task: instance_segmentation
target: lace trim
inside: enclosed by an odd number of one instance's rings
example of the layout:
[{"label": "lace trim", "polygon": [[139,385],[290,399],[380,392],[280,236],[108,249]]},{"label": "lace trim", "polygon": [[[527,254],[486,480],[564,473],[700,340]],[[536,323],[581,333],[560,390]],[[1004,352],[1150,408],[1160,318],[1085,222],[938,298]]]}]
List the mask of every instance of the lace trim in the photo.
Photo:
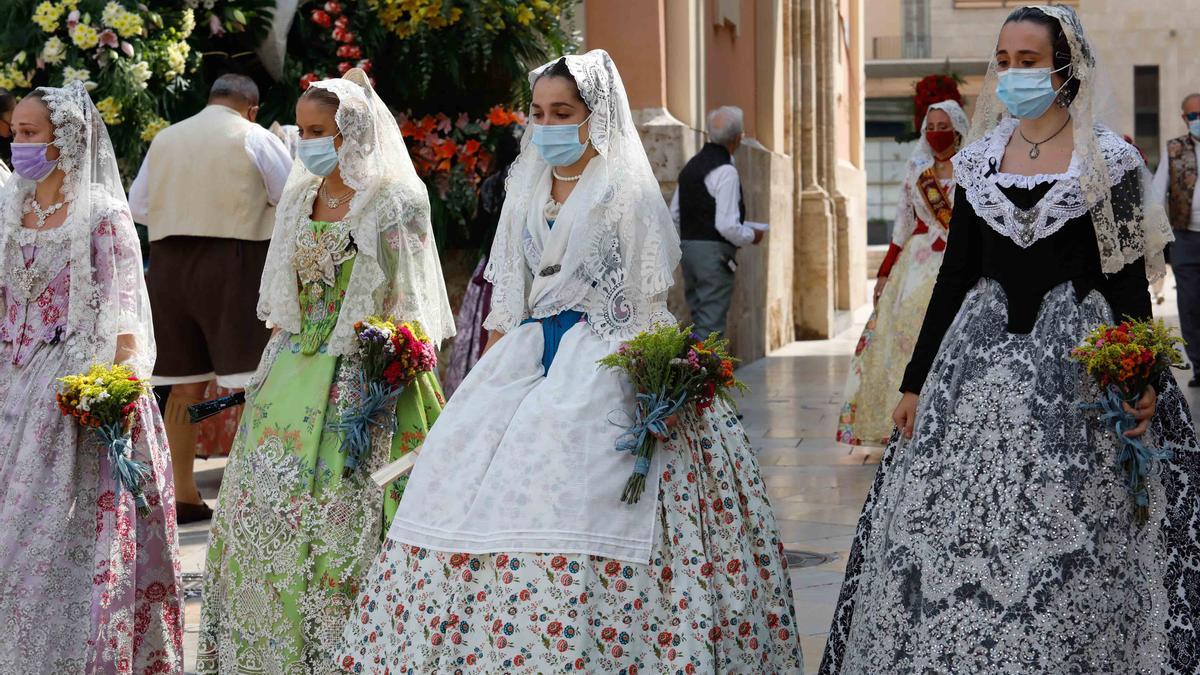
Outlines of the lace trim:
[{"label": "lace trim", "polygon": [[[1052,176],[1015,176],[997,173],[996,168],[1003,157],[1003,150],[1019,121],[1007,118],[984,137],[960,151],[953,160],[957,177],[977,215],[984,219],[993,230],[1009,238],[1023,248],[1057,232],[1068,221],[1082,216],[1094,206],[1084,199],[1077,163],[1072,159],[1075,170],[1052,177],[1053,184],[1039,202],[1029,209],[1017,208],[1000,189],[1001,185],[1012,187],[1032,187]],[[1097,128],[1095,132],[1108,169],[1110,187],[1120,181],[1128,172],[1141,167],[1141,158],[1119,137],[1105,129]]]},{"label": "lace trim", "polygon": [[[1000,172],[994,174],[996,183],[1001,187],[1032,189],[1041,184],[1053,183],[1073,179],[1078,179],[1080,175],[1080,169],[1077,155],[1073,152],[1067,170],[1061,173],[1025,175]],[[1007,146],[1020,123],[1017,119],[1008,118],[999,124],[991,136],[987,148],[987,158],[995,161],[997,166],[1001,165]]]}]

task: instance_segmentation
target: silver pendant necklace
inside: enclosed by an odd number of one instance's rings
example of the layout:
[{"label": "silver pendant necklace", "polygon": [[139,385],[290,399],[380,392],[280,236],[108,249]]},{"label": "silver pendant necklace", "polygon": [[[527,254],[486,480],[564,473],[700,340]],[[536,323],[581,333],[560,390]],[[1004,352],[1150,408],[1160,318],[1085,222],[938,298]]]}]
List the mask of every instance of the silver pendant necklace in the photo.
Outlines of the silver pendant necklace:
[{"label": "silver pendant necklace", "polygon": [[347,201],[352,198],[355,193],[353,189],[350,190],[345,194],[339,197],[334,197],[330,195],[324,183],[323,182],[320,191],[321,195],[329,209],[333,210],[338,208]]},{"label": "silver pendant necklace", "polygon": [[1039,146],[1051,140],[1061,133],[1071,121],[1071,117],[1068,115],[1067,119],[1061,127],[1050,136],[1043,140],[1038,142],[1034,142],[1027,138],[1018,125],[1018,132],[1023,140],[1031,145],[1028,155],[1030,159],[1037,159],[1040,155],[1040,150]]},{"label": "silver pendant necklace", "polygon": [[34,293],[45,287],[50,279],[43,279],[46,275],[44,271],[38,268],[35,261],[37,255],[38,237],[45,228],[47,219],[63,207],[66,202],[57,202],[43,210],[35,198],[30,196],[25,203],[24,213],[33,213],[37,221],[37,227],[33,229],[33,257],[23,266],[18,266],[13,275],[15,284],[23,300],[27,302],[33,299]]}]

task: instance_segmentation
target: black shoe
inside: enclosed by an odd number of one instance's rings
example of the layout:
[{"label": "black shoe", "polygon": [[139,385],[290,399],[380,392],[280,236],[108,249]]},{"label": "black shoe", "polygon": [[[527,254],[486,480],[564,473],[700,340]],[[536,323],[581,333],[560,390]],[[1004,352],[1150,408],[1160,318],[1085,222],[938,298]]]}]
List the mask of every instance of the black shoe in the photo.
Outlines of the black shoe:
[{"label": "black shoe", "polygon": [[199,504],[192,504],[179,502],[177,505],[177,524],[184,524],[211,520],[213,513],[212,509],[203,503]]},{"label": "black shoe", "polygon": [[1194,377],[1188,381],[1187,386],[1191,388],[1196,388],[1200,387],[1200,377]]}]

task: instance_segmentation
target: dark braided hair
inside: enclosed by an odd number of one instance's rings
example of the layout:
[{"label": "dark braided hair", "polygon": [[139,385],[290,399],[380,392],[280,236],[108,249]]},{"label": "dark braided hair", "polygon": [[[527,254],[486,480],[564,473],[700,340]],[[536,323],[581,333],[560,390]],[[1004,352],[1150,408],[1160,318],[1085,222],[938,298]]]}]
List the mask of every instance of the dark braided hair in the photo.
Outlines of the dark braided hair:
[{"label": "dark braided hair", "polygon": [[1057,18],[1048,15],[1040,9],[1033,7],[1023,7],[1013,11],[1007,18],[1004,25],[1021,22],[1029,22],[1044,26],[1049,33],[1053,53],[1052,57],[1053,69],[1061,72],[1064,68],[1069,77],[1058,95],[1064,106],[1072,103],[1078,94],[1081,86],[1080,80],[1076,77],[1072,65],[1072,50],[1061,24]]}]

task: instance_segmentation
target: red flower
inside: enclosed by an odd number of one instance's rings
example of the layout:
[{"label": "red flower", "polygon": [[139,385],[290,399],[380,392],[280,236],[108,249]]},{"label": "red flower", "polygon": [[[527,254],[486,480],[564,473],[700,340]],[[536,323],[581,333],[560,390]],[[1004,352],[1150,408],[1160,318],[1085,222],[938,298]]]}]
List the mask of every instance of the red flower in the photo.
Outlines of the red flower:
[{"label": "red flower", "polygon": [[706,562],[702,564],[700,571],[703,576],[708,577],[712,575],[714,570],[713,564],[709,562]]},{"label": "red flower", "polygon": [[563,627],[561,623],[557,621],[553,621],[548,624],[547,629],[547,633],[552,636],[556,636],[560,634]]},{"label": "red flower", "polygon": [[320,9],[314,9],[311,13],[310,17],[312,22],[320,27],[328,29],[332,26],[333,21],[329,14]]},{"label": "red flower", "polygon": [[344,30],[349,28],[350,21],[349,17],[343,15],[338,17],[332,24],[337,28],[339,28]]},{"label": "red flower", "polygon": [[360,47],[356,45],[351,45],[347,44],[339,47],[336,52],[337,57],[348,59],[360,59],[362,56],[362,51]]},{"label": "red flower", "polygon": [[564,556],[559,555],[552,558],[551,564],[552,568],[556,570],[560,570],[566,567],[567,561]]},{"label": "red flower", "polygon": [[720,640],[722,633],[720,627],[715,626],[710,629],[708,636],[710,641],[713,642]]},{"label": "red flower", "polygon": [[604,572],[609,576],[615,576],[620,572],[621,566],[618,562],[610,560],[606,563]]},{"label": "red flower", "polygon": [[727,570],[729,574],[736,574],[740,571],[741,565],[740,561],[735,559],[730,561],[727,566]]},{"label": "red flower", "polygon": [[662,570],[661,575],[661,579],[665,582],[669,582],[673,577],[673,573],[670,567],[667,567]]},{"label": "red flower", "polygon": [[337,15],[342,13],[343,9],[341,4],[335,0],[330,0],[324,4],[325,11],[331,14]]},{"label": "red flower", "polygon": [[301,90],[306,90],[313,84],[321,79],[313,73],[309,72],[300,78],[299,83]]},{"label": "red flower", "polygon": [[340,75],[345,75],[353,66],[348,62],[343,61],[337,65],[337,69]]},{"label": "red flower", "polygon": [[658,641],[659,645],[665,647],[670,645],[672,640],[672,635],[669,631],[664,631],[659,633],[658,637]]},{"label": "red flower", "polygon": [[607,627],[602,630],[601,635],[601,639],[607,642],[611,642],[615,639],[617,632],[615,628],[611,627]]}]

